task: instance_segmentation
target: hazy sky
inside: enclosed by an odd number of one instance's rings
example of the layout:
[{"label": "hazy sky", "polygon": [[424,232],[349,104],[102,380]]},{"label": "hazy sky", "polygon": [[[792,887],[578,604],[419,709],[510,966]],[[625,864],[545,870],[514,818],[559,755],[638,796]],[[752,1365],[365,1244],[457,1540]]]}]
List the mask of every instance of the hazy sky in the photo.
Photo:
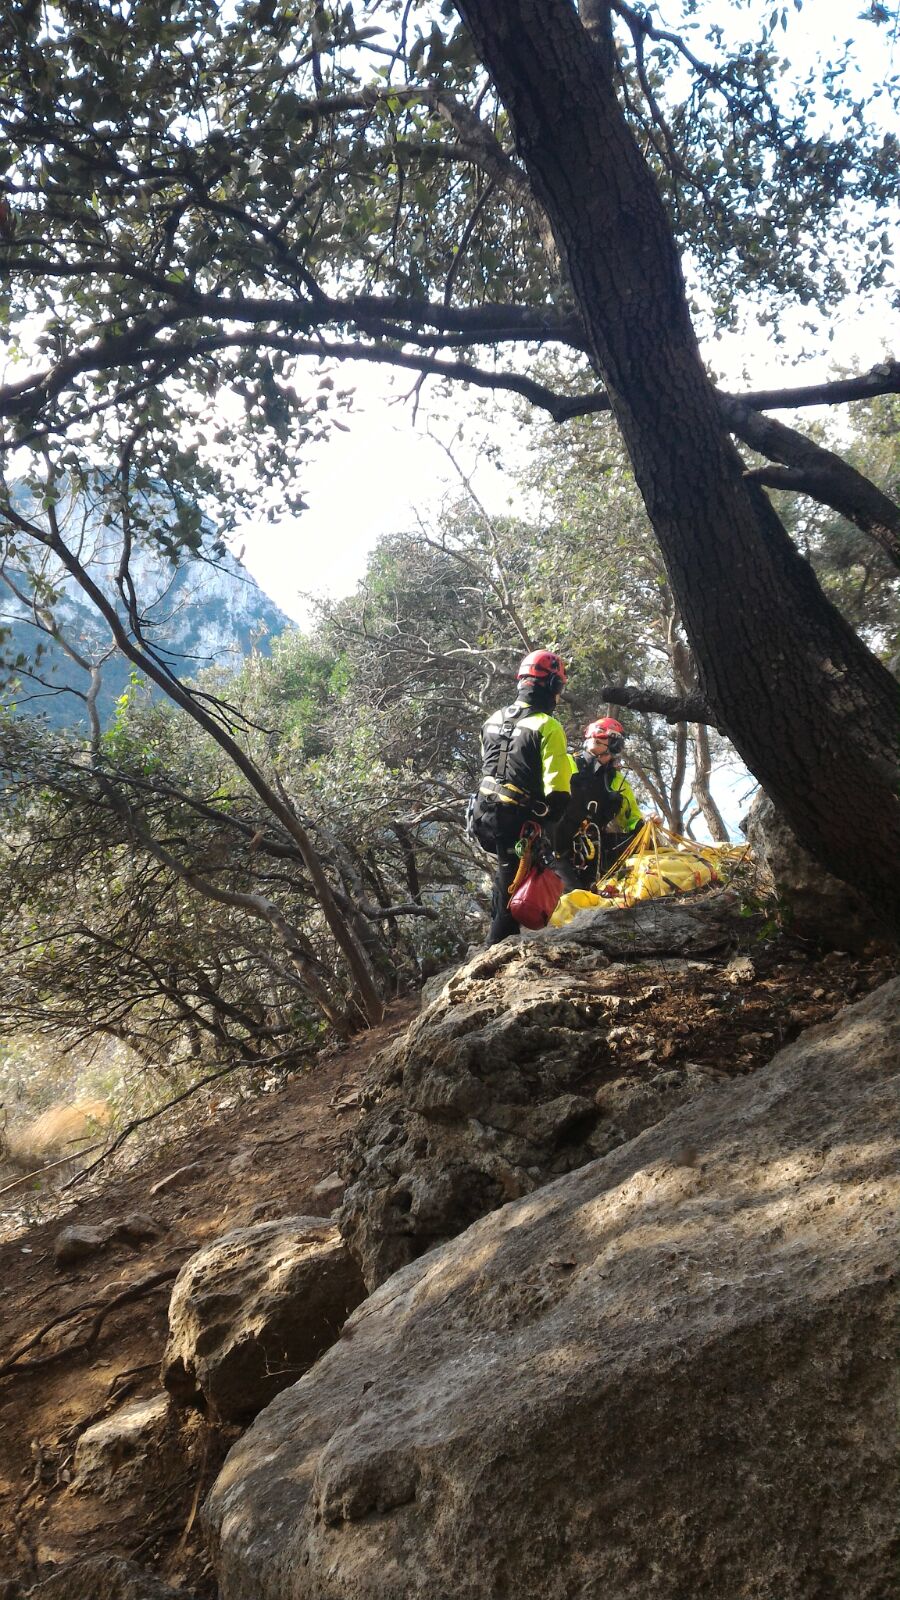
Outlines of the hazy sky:
[{"label": "hazy sky", "polygon": [[[459,481],[428,428],[449,441],[460,424],[464,438],[453,447],[468,472],[474,470],[477,493],[490,511],[500,512],[516,501],[515,473],[527,445],[527,433],[514,421],[510,400],[497,400],[494,434],[501,442],[506,471],[479,460],[478,443],[484,432],[483,423],[470,424],[471,395],[457,390],[451,409],[445,401],[437,418],[429,412],[427,384],[415,424],[408,400],[409,375],[403,372],[394,381],[384,367],[356,369],[357,408],[345,418],[349,433],[337,432],[307,457],[299,475],[310,507],[302,516],[275,524],[245,523],[231,540],[235,550],[244,545],[244,564],[286,613],[302,623],[309,613],[301,595],[312,592],[348,593],[363,573],[368,553],[381,534],[413,527],[416,508],[423,517],[436,510],[445,496],[460,493]],[[793,361],[789,346],[775,346],[766,334],[718,341],[706,350],[709,361],[726,386],[743,387],[742,370],[746,365],[754,388],[826,381],[836,365],[869,367],[900,347],[900,315],[881,302],[876,310],[867,303],[849,307],[833,326],[833,339],[818,358]],[[808,410],[800,420],[803,426],[816,414]]]}]

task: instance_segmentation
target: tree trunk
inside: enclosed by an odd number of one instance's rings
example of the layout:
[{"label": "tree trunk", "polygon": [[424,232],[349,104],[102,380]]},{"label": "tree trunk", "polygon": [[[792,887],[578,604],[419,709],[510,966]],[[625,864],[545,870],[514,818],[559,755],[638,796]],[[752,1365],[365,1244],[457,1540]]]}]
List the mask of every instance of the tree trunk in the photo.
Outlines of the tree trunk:
[{"label": "tree trunk", "polygon": [[675,732],[675,747],[672,778],[669,792],[668,815],[669,825],[675,833],[681,834],[684,830],[683,790],[687,761],[687,726],[683,723],[678,723]]},{"label": "tree trunk", "polygon": [[728,830],[710,791],[711,762],[707,727],[702,724],[696,724],[693,731],[694,773],[692,784],[692,794],[706,822],[713,840],[719,842],[727,842],[729,838]]},{"label": "tree trunk", "polygon": [[458,0],[458,6],[512,120],[520,156],[548,216],[584,323],[591,363],[605,383],[656,535],[699,671],[699,686],[742,756],[806,845],[833,871],[864,890],[880,913],[900,926],[900,803],[897,741],[900,687],[823,595],[810,566],[796,551],[761,487],[747,479],[703,365],[690,317],[678,255],[659,192],[621,111],[606,62],[565,0]]}]

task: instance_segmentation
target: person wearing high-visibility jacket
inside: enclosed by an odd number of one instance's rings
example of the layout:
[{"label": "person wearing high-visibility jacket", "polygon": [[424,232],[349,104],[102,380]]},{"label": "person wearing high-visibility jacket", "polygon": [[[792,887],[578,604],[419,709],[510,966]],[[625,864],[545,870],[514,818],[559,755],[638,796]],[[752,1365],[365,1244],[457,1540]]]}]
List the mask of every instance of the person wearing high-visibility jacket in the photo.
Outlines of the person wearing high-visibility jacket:
[{"label": "person wearing high-visibility jacket", "polygon": [[615,758],[624,748],[624,727],[612,717],[592,721],[585,730],[582,752],[570,758],[572,770],[570,803],[559,823],[556,836],[557,868],[567,890],[590,887],[628,847],[632,836],[644,821],[631,785],[615,765]]},{"label": "person wearing high-visibility jacket", "polygon": [[553,713],[566,682],[566,668],[560,657],[553,651],[537,650],[524,657],[518,669],[516,701],[492,714],[481,729],[482,777],[473,810],[472,828],[481,846],[496,856],[491,923],[487,942],[490,946],[520,931],[508,908],[509,891],[518,866],[515,847],[525,823],[538,820],[552,841],[554,826],[569,804],[571,773],[565,731]]}]

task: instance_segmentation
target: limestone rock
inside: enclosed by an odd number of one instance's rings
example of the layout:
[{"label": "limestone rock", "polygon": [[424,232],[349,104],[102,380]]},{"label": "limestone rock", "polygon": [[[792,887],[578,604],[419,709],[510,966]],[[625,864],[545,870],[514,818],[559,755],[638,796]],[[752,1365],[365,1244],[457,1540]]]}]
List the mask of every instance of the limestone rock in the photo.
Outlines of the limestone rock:
[{"label": "limestone rock", "polygon": [[458,962],[452,966],[446,967],[426,979],[422,985],[420,993],[421,1008],[424,1009],[441,995],[451,977],[459,970],[460,963]]},{"label": "limestone rock", "polygon": [[57,1267],[64,1268],[105,1250],[110,1243],[124,1243],[135,1248],[144,1243],[155,1241],[161,1237],[164,1229],[154,1218],[145,1213],[135,1212],[119,1219],[111,1218],[97,1225],[70,1224],[57,1235],[53,1245],[54,1260]]},{"label": "limestone rock", "polygon": [[185,1589],[173,1590],[154,1575],[130,1561],[111,1555],[99,1555],[68,1563],[36,1586],[21,1592],[31,1600],[193,1600]]},{"label": "limestone rock", "polygon": [[569,924],[559,929],[549,929],[528,937],[554,944],[574,943],[602,951],[612,960],[630,960],[657,956],[694,957],[730,951],[753,940],[763,920],[761,916],[746,916],[739,894],[731,890],[718,890],[711,896],[674,897],[640,902],[627,909],[583,911]]},{"label": "limestone rock", "polygon": [[639,1077],[632,1075],[615,1078],[600,1087],[595,1094],[595,1103],[605,1119],[619,1130],[624,1140],[634,1138],[645,1129],[660,1121],[676,1108],[709,1089],[711,1082],[710,1070],[696,1063],[686,1062],[672,1067],[649,1064],[649,1070]]},{"label": "limestone rock", "polygon": [[115,1242],[121,1242],[136,1247],[145,1243],[154,1242],[161,1238],[165,1228],[147,1213],[133,1212],[110,1224],[110,1239]]},{"label": "limestone rock", "polygon": [[143,1475],[147,1456],[158,1458],[163,1449],[166,1434],[172,1432],[172,1408],[168,1395],[159,1394],[124,1407],[98,1422],[81,1434],[76,1447],[73,1466],[73,1488],[112,1499],[123,1497]]},{"label": "limestone rock", "polygon": [[[348,1188],[339,1217],[341,1229],[370,1289],[427,1250],[462,1231],[481,1215],[614,1148],[705,1085],[701,1071],[680,1065],[660,1079],[650,1072],[624,1128],[611,1108],[595,1102],[584,1081],[622,1079],[612,1031],[638,1021],[665,972],[666,963],[614,965],[597,945],[600,933],[615,942],[603,918],[628,918],[629,940],[634,941],[636,924],[629,913],[605,912],[597,931],[585,915],[585,939],[542,934],[529,942],[510,941],[483,952],[449,978],[437,999],[374,1061],[360,1121],[343,1160]],[[685,924],[673,918],[685,938],[700,944],[701,932],[692,916]],[[716,923],[706,942],[722,940],[721,923]]]},{"label": "limestone rock", "polygon": [[62,1269],[98,1253],[105,1249],[109,1239],[108,1227],[83,1224],[72,1224],[62,1229],[54,1240],[53,1253],[56,1266]]},{"label": "limestone rock", "polygon": [[887,929],[876,919],[869,904],[857,890],[826,871],[804,847],[764,791],[759,790],[746,820],[746,833],[759,869],[761,889],[776,896],[790,931],[825,947],[859,953],[873,942],[889,945],[893,942]]},{"label": "limestone rock", "polygon": [[223,1600],[496,1600],[737,1600],[738,1596],[880,1600],[894,1590],[897,1435],[891,1391],[896,1353],[898,1160],[896,1067],[900,1045],[900,979],[790,1045],[757,1074],[696,1099],[626,1146],[476,1223],[465,1235],[403,1270],[373,1295],[314,1369],[272,1403],[231,1451],[204,1512]]},{"label": "limestone rock", "polygon": [[332,1171],[326,1175],[313,1186],[310,1192],[316,1201],[336,1205],[342,1200],[345,1189],[345,1182],[337,1171]]},{"label": "limestone rock", "polygon": [[315,1217],[293,1216],[230,1232],[187,1261],[175,1282],[169,1309],[169,1336],[162,1367],[162,1382],[180,1405],[196,1405],[222,1422],[247,1422],[283,1388],[294,1381],[335,1341],[349,1312],[364,1298],[366,1288],[333,1223]]}]

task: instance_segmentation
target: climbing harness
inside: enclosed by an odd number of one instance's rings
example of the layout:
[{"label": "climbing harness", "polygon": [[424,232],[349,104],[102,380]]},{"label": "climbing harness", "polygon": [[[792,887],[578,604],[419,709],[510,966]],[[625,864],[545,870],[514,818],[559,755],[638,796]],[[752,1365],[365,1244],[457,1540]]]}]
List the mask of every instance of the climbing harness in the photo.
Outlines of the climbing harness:
[{"label": "climbing harness", "polygon": [[479,794],[492,799],[499,804],[526,807],[538,816],[545,816],[548,810],[546,801],[506,778],[512,741],[519,721],[523,716],[532,714],[530,705],[516,705],[504,719],[500,729],[497,769],[494,775],[484,777],[479,786]]}]

